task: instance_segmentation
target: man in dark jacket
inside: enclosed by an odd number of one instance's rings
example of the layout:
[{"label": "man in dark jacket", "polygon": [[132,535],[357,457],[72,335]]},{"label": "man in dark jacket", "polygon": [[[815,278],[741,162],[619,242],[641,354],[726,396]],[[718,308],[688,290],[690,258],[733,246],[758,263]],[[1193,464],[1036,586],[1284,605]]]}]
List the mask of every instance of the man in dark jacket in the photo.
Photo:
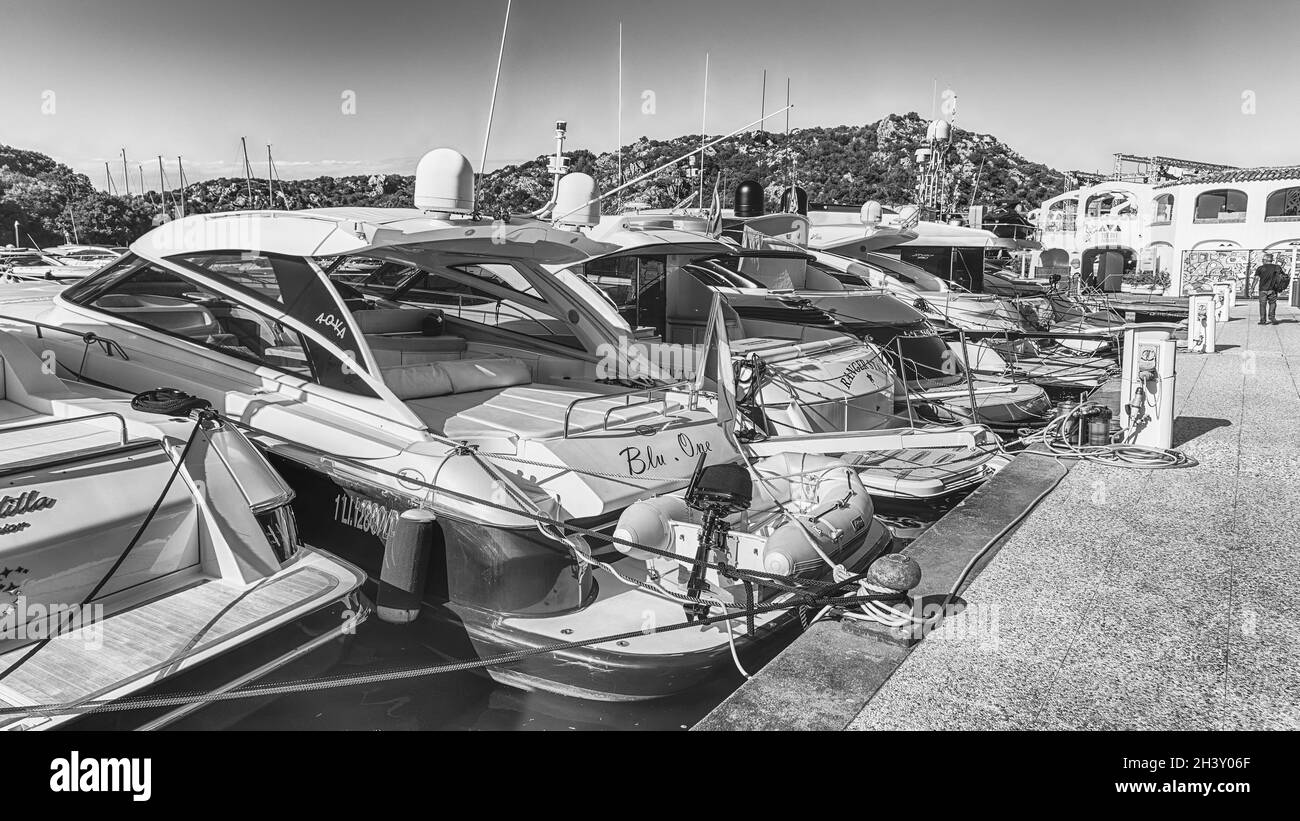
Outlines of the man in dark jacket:
[{"label": "man in dark jacket", "polygon": [[1270,322],[1275,325],[1279,323],[1275,319],[1276,311],[1277,296],[1282,287],[1282,282],[1285,276],[1284,270],[1277,263],[1267,262],[1257,267],[1256,274],[1259,279],[1258,289],[1259,305],[1259,319],[1258,324],[1264,325]]}]

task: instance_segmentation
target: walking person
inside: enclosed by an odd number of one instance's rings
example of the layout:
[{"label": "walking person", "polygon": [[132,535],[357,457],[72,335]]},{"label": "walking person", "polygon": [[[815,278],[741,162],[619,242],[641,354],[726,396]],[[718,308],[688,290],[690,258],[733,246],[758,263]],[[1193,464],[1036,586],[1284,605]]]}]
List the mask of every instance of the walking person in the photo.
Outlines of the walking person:
[{"label": "walking person", "polygon": [[1262,325],[1269,324],[1277,325],[1276,314],[1277,294],[1289,285],[1289,278],[1281,266],[1272,262],[1266,262],[1257,267],[1256,272],[1258,279],[1259,319],[1258,324]]}]

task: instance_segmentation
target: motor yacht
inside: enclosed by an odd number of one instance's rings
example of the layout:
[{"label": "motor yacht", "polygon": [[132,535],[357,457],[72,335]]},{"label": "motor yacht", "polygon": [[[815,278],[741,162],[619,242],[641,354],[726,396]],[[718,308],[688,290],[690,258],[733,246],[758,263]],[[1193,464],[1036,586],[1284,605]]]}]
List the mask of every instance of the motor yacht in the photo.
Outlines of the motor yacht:
[{"label": "motor yacht", "polygon": [[[0,312],[33,350],[53,350],[60,372],[88,383],[138,390],[166,383],[202,398],[247,430],[297,492],[294,505],[306,539],[352,559],[377,579],[399,515],[414,508],[433,512],[437,522],[425,548],[430,564],[421,623],[444,634],[451,629],[478,657],[518,654],[488,672],[509,685],[598,699],[627,700],[661,697],[694,685],[798,621],[780,605],[794,594],[760,585],[755,602],[771,608],[734,633],[726,619],[655,631],[703,605],[720,612],[739,606],[733,581],[715,577],[682,579],[699,565],[689,533],[697,511],[655,499],[682,498],[691,479],[715,465],[744,466],[766,490],[749,508],[732,510],[725,564],[817,579],[829,576],[836,565],[857,573],[891,541],[860,482],[833,460],[805,465],[737,451],[732,420],[722,423],[710,392],[597,377],[598,357],[584,350],[601,340],[608,303],[563,301],[558,277],[539,266],[572,264],[609,250],[585,236],[528,218],[484,219],[473,206],[473,171],[463,156],[445,149],[428,153],[417,170],[415,208],[242,212],[196,215],[164,224],[135,242],[127,255],[64,292],[34,294],[17,287],[0,296]],[[369,299],[328,272],[351,261],[457,270],[488,299],[462,289],[464,303],[499,318],[491,326],[442,311]],[[620,524],[623,513],[640,503],[660,505],[653,521],[676,538],[647,545],[646,519]],[[523,347],[506,334],[512,323],[549,329]],[[499,274],[510,268],[530,276],[491,283],[478,269]],[[617,529],[640,536],[610,547]],[[599,641],[624,632],[636,638]]]},{"label": "motor yacht", "polygon": [[68,283],[78,281],[99,267],[99,261],[89,262],[67,259],[39,249],[13,248],[0,249],[0,281],[8,282],[49,281]]},{"label": "motor yacht", "polygon": [[[300,540],[291,504],[295,494],[237,428],[190,402],[148,409],[123,394],[65,381],[52,374],[53,349],[38,354],[12,335],[0,332],[0,667],[0,728],[47,729],[72,723],[91,707],[146,693],[151,687],[272,633],[287,632],[306,620],[332,616],[341,636],[369,613],[359,597],[362,571]],[[264,675],[297,655],[292,652],[266,663],[257,672]]]}]

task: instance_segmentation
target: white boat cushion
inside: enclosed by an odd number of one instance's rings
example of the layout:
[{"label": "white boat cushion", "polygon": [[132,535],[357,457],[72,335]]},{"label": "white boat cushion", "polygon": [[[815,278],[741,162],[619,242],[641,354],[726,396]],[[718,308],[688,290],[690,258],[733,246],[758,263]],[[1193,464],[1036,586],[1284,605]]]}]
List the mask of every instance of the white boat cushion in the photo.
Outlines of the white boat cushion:
[{"label": "white boat cushion", "polygon": [[453,392],[452,384],[449,376],[434,362],[381,367],[381,376],[384,382],[399,399],[406,400],[447,395]]},{"label": "white boat cushion", "polygon": [[532,381],[531,373],[524,361],[514,358],[501,358],[499,359],[479,359],[459,360],[433,363],[445,371],[450,378],[454,393],[465,393],[474,391],[508,387],[527,384]]},{"label": "white boat cushion", "polygon": [[366,336],[367,343],[375,360],[381,367],[455,359],[459,358],[467,349],[467,342],[463,338],[449,335],[434,336],[402,337]]},{"label": "white boat cushion", "polygon": [[520,360],[511,358],[500,358],[431,362],[381,367],[381,377],[399,399],[410,400],[504,388],[531,382],[532,376],[526,364]]}]

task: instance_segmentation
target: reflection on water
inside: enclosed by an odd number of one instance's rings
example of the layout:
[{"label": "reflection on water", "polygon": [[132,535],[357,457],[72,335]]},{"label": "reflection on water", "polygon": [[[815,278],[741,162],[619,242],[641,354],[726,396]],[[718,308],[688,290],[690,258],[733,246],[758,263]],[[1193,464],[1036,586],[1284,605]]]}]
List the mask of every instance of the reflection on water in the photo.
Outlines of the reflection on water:
[{"label": "reflection on water", "polygon": [[[546,693],[529,693],[495,683],[482,674],[458,673],[212,705],[171,726],[177,729],[224,729],[425,730],[638,729],[681,730],[697,722],[740,684],[742,677],[734,670],[682,696],[646,702],[610,703],[588,701]],[[438,665],[447,661],[421,642],[418,627],[388,625],[372,617],[350,639],[337,641],[272,674],[276,681],[373,672],[379,670]]]},{"label": "reflection on water", "polygon": [[[199,730],[640,730],[685,730],[700,720],[744,681],[741,673],[729,667],[710,682],[676,697],[638,702],[598,702],[539,692],[526,692],[495,683],[481,673],[460,672],[267,697],[216,702],[168,726],[172,729]],[[449,660],[436,652],[432,634],[418,625],[391,626],[373,617],[358,627],[356,635],[333,641],[271,674],[263,683],[278,683],[443,665]],[[252,668],[337,625],[317,619],[317,623],[288,628],[171,679],[153,694],[212,691],[241,671]],[[77,729],[131,729],[166,712],[137,710],[89,715],[74,725]],[[748,671],[753,674],[799,634],[796,627],[765,647],[761,657],[744,659]],[[922,529],[939,516],[940,510],[918,515]]]}]

